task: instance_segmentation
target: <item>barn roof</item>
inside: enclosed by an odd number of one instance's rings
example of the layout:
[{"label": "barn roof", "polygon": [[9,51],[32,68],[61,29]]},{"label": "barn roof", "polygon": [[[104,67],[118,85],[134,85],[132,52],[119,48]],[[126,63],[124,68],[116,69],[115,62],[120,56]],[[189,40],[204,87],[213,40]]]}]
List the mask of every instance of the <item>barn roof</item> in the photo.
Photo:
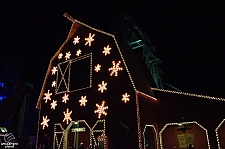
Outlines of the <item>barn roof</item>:
[{"label": "barn roof", "polygon": [[41,101],[43,97],[44,92],[48,77],[51,72],[52,66],[52,64],[54,60],[59,54],[63,49],[66,44],[73,36],[80,27],[84,26],[99,32],[107,35],[113,37],[114,40],[117,46],[123,60],[125,67],[126,65],[126,70],[130,78],[131,82],[133,85],[134,89],[142,92],[154,97],[154,95],[151,89],[151,87],[156,87],[152,77],[151,77],[150,73],[142,60],[139,56],[125,45],[121,43],[118,45],[114,35],[107,33],[97,29],[91,27],[79,21],[74,19],[70,16],[66,14],[63,15],[73,22],[70,31],[66,40],[52,58],[49,65],[44,81],[39,97],[37,104],[37,108],[41,108]]}]

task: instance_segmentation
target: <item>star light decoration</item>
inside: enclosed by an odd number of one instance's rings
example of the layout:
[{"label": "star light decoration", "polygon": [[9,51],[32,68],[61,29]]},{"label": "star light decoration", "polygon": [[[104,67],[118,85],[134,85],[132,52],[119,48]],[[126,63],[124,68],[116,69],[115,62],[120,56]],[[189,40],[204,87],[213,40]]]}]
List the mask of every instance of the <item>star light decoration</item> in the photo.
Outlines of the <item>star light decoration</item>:
[{"label": "star light decoration", "polygon": [[100,119],[102,114],[106,116],[108,114],[104,111],[109,108],[107,107],[109,106],[104,106],[105,102],[106,101],[102,101],[102,105],[100,105],[96,104],[97,108],[98,109],[94,111],[94,113],[98,113],[98,118]]},{"label": "star light decoration", "polygon": [[97,72],[99,72],[101,70],[101,66],[102,65],[98,64],[96,65],[94,70]]},{"label": "star light decoration", "polygon": [[55,75],[58,70],[56,66],[54,66],[51,71],[52,71],[52,75]]},{"label": "star light decoration", "polygon": [[61,52],[58,56],[58,59],[60,59],[64,56],[63,55]]},{"label": "star light decoration", "polygon": [[68,125],[69,120],[70,121],[72,121],[71,116],[72,111],[69,112],[69,111],[68,107],[66,112],[62,112],[64,113],[64,117],[63,122],[66,121]]},{"label": "star light decoration", "polygon": [[80,38],[77,36],[78,37],[74,38],[73,42],[75,46],[78,42],[79,43]]},{"label": "star light decoration", "polygon": [[56,81],[53,81],[51,85],[52,87],[56,87]]},{"label": "star light decoration", "polygon": [[95,34],[91,35],[91,33],[89,33],[89,37],[84,39],[86,40],[86,41],[85,45],[89,44],[87,45],[91,46],[91,42],[95,40],[94,39],[93,36],[94,38]]},{"label": "star light decoration", "polygon": [[86,96],[81,96],[81,99],[79,100],[80,104],[80,106],[83,106],[81,105],[86,106],[86,101],[87,103]]},{"label": "star light decoration", "polygon": [[51,97],[49,97],[53,94],[49,92],[51,91],[49,89],[47,93],[44,93],[45,97],[43,98],[45,101],[46,104],[48,100],[51,100]]},{"label": "star light decoration", "polygon": [[55,101],[53,100],[51,104],[51,109],[55,110],[55,108],[57,105],[57,101]]},{"label": "star light decoration", "polygon": [[106,48],[105,46],[104,49],[102,53],[106,54],[104,55],[107,56],[105,55],[110,54],[111,46],[110,48],[108,44]]},{"label": "star light decoration", "polygon": [[79,49],[80,50],[76,51],[76,56],[79,56],[81,54],[81,50]]},{"label": "star light decoration", "polygon": [[126,102],[125,103],[130,100],[129,97],[131,96],[126,93],[122,95],[122,101]]},{"label": "star light decoration", "polygon": [[43,125],[43,129],[46,127],[44,126],[48,127],[48,123],[50,120],[51,119],[47,119],[47,115],[44,117],[43,115],[43,122],[40,124]]},{"label": "star light decoration", "polygon": [[66,103],[67,101],[68,100],[69,100],[68,96],[70,95],[65,93],[63,97],[62,98],[63,100],[61,101]]},{"label": "star light decoration", "polygon": [[121,63],[119,60],[118,63],[114,63],[116,62],[114,61],[112,62],[113,66],[108,69],[108,71],[111,71],[110,76],[114,76],[112,75],[118,76],[118,71],[122,71],[124,69],[118,65],[122,64]]},{"label": "star light decoration", "polygon": [[70,59],[71,53],[70,55],[70,51],[68,52],[66,52],[66,53],[65,59],[67,59],[65,60]]},{"label": "star light decoration", "polygon": [[106,83],[103,81],[102,80],[102,84],[98,84],[98,88],[99,86],[98,91],[101,91],[102,94],[104,90],[107,90],[106,85],[108,84]]}]

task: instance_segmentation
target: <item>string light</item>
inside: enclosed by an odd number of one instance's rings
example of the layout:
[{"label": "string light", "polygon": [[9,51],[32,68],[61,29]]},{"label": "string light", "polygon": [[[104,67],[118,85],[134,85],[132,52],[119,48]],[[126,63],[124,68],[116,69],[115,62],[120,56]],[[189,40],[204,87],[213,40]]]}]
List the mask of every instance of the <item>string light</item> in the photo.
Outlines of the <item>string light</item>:
[{"label": "string light", "polygon": [[52,100],[54,101],[51,103],[51,109],[55,110],[55,108],[57,105],[57,101]]},{"label": "string light", "polygon": [[135,90],[136,99],[136,103],[137,117],[138,132],[139,149],[142,149],[142,144],[141,133],[140,118],[140,113],[139,109],[140,111],[139,107],[138,92],[139,91]]},{"label": "string light", "polygon": [[58,59],[60,59],[64,56],[63,55],[61,52],[58,56]]},{"label": "string light", "polygon": [[[54,136],[53,145],[53,149],[55,149],[55,143],[57,148],[58,149],[59,149],[63,140],[64,136],[64,132],[65,130],[61,124],[60,123],[56,123],[55,125],[54,123]],[[62,134],[60,141],[59,143],[57,137],[58,134]],[[57,133],[56,128],[58,126],[59,126],[61,130],[62,131],[58,131]]]},{"label": "string light", "polygon": [[[151,127],[152,129],[153,131],[154,129],[154,133],[156,140],[156,144],[157,142],[156,147],[158,149],[158,138],[156,130],[154,126],[155,125],[145,125],[143,133],[144,143],[145,146],[146,142],[145,138],[146,140],[145,134],[147,127]],[[146,147],[144,147],[144,148],[145,148]]]},{"label": "string light", "polygon": [[77,36],[78,37],[74,38],[73,42],[75,46],[78,42],[79,43],[80,38]]},{"label": "string light", "polygon": [[38,136],[40,128],[39,127],[40,123],[40,119],[41,115],[40,117],[41,109],[39,109],[38,116],[38,126],[36,136],[37,140],[36,138],[36,149],[38,148],[38,140],[39,142]]},{"label": "string light", "polygon": [[105,46],[104,49],[102,53],[106,55],[105,56],[108,54],[110,54],[111,46],[110,48],[108,44],[106,48]]},{"label": "string light", "polygon": [[68,100],[69,100],[68,96],[70,95],[65,93],[63,97],[61,98],[63,99],[62,102],[66,103],[67,101]]},{"label": "string light", "polygon": [[56,75],[55,74],[58,70],[57,71],[57,67],[54,66],[52,70],[50,71],[52,71],[52,75]]},{"label": "string light", "polygon": [[102,114],[106,116],[108,114],[104,111],[109,108],[107,107],[109,106],[104,106],[105,102],[106,101],[102,101],[102,104],[100,105],[96,104],[97,108],[98,109],[94,111],[94,113],[98,113],[98,118],[100,119]]},{"label": "string light", "polygon": [[101,66],[102,65],[98,64],[96,65],[94,70],[97,72],[99,72],[101,70]]},{"label": "string light", "polygon": [[64,117],[63,122],[66,121],[68,125],[69,120],[70,121],[72,121],[71,116],[72,111],[69,112],[69,111],[68,107],[66,112],[62,112],[64,113]]},{"label": "string light", "polygon": [[110,76],[113,76],[113,74],[116,76],[118,76],[118,71],[122,71],[123,69],[123,68],[119,66],[121,62],[120,61],[117,63],[116,64],[114,60],[112,63],[114,65],[107,70],[110,71],[111,71]]},{"label": "string light", "polygon": [[95,34],[91,35],[91,33],[89,33],[89,37],[84,39],[86,40],[86,41],[85,45],[89,44],[87,45],[91,46],[91,42],[95,40],[94,39],[93,36],[94,38]]},{"label": "string light", "polygon": [[157,99],[151,96],[144,93],[140,91],[136,90],[136,91],[142,95],[143,95],[151,99],[156,100],[157,100]]},{"label": "string light", "polygon": [[51,97],[49,97],[53,94],[49,92],[51,91],[49,89],[47,93],[44,93],[45,97],[43,98],[45,101],[46,104],[48,100],[51,100]]},{"label": "string light", "polygon": [[87,103],[86,96],[81,96],[81,99],[79,100],[80,104],[80,106],[83,106],[81,105],[86,106],[86,101]]},{"label": "string light", "polygon": [[66,60],[70,59],[71,53],[70,55],[70,51],[68,52],[66,52],[65,60],[66,58]]},{"label": "string light", "polygon": [[195,97],[205,98],[209,99],[218,100],[225,101],[225,99],[224,98],[220,98],[208,96],[201,95],[188,93],[175,91],[167,90],[156,88],[150,88],[153,90],[159,91],[163,92],[172,93],[183,95]]},{"label": "string light", "polygon": [[[100,136],[103,136],[101,141],[104,141],[104,149],[106,149],[106,138],[105,133],[106,135],[106,129],[105,120],[104,119],[100,120],[97,120],[95,124],[94,124],[92,128],[89,125],[85,120],[72,121],[71,122],[67,127],[65,130],[62,125],[59,123],[54,124],[54,135],[53,148],[55,148],[55,144],[56,144],[58,149],[61,148],[62,141],[63,139],[63,147],[64,149],[67,145],[68,147],[68,131],[70,130],[71,126],[76,125],[76,123],[84,123],[86,125],[90,132],[90,136],[89,137],[90,139],[89,146],[97,146],[97,144],[96,140],[98,140],[99,139],[95,137],[94,133],[101,133]],[[101,129],[99,129],[99,126],[96,130],[96,126],[100,123],[102,123],[103,128]],[[59,143],[58,141],[57,134],[62,134],[62,136]],[[56,131],[56,127],[59,126],[61,130],[62,131]],[[94,142],[94,144],[91,143]]]},{"label": "string light", "polygon": [[53,81],[51,86],[54,87],[56,86],[56,81]]},{"label": "string light", "polygon": [[41,124],[42,126],[43,124],[43,129],[46,127],[44,126],[48,127],[48,122],[51,120],[47,118],[47,114],[45,117],[43,115],[43,120]]},{"label": "string light", "polygon": [[129,101],[130,99],[128,98],[131,96],[126,93],[122,95],[122,101],[126,102],[125,103]]},{"label": "string light", "polygon": [[76,56],[79,56],[80,55],[82,51],[79,49],[80,50],[76,51]]},{"label": "string light", "polygon": [[222,149],[220,146],[220,141],[218,131],[220,127],[224,124],[225,119],[223,119],[221,123],[217,126],[215,130],[216,134],[217,141],[218,147],[218,149]]},{"label": "string light", "polygon": [[[83,56],[80,56],[74,59],[71,59],[69,60],[58,64],[59,71],[61,75],[61,78],[60,81],[57,75],[56,82],[58,82],[57,88],[55,89],[55,93],[58,94],[66,93],[71,92],[72,92],[85,89],[92,87],[92,53],[90,53]],[[71,64],[77,62],[81,60],[86,59],[86,58],[90,58],[90,85],[86,87],[80,88],[73,90],[72,90],[69,88],[70,84],[70,76]],[[60,87],[63,82],[66,88],[67,89],[63,91],[59,91]],[[66,67],[64,71],[62,71],[61,66],[63,64],[64,64],[67,63]],[[69,81],[66,81],[65,77],[69,78],[67,80]],[[67,73],[65,72],[69,71],[69,73]],[[67,75],[67,76],[64,75],[68,74]]]},{"label": "string light", "polygon": [[[195,121],[191,121],[193,122],[183,122],[181,123],[182,125],[189,124],[196,124],[197,125],[204,130],[206,134],[206,138],[208,147],[208,149],[210,149],[210,145],[209,140],[207,129],[206,129],[198,123]],[[162,132],[163,133],[165,129],[169,126],[173,126],[173,125],[177,126],[179,123],[167,123],[162,129],[159,133],[160,141],[160,145],[161,149],[163,149]]]},{"label": "string light", "polygon": [[107,90],[106,85],[108,84],[106,83],[103,81],[102,80],[102,84],[98,84],[98,88],[99,86],[98,91],[100,91],[102,94],[104,90]]}]

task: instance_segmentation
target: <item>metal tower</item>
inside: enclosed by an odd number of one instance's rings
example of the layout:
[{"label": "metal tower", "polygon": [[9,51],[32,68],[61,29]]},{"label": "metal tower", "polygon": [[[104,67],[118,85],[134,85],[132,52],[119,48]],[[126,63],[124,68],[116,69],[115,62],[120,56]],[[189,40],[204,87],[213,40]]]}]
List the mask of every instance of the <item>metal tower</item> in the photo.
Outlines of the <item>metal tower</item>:
[{"label": "metal tower", "polygon": [[133,50],[144,59],[147,66],[152,76],[157,87],[162,89],[164,88],[164,84],[162,78],[162,71],[159,67],[162,61],[153,54],[156,52],[156,47],[152,45],[150,38],[148,37],[142,29],[140,29],[128,14],[124,14],[122,19],[123,29],[123,41]]}]

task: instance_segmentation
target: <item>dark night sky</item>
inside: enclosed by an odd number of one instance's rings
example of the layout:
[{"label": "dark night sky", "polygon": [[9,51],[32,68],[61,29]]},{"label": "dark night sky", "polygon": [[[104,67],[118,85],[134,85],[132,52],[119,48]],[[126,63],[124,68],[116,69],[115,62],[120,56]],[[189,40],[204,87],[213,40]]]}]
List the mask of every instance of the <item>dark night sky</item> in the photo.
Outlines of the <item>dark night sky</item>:
[{"label": "dark night sky", "polygon": [[16,58],[22,61],[21,75],[23,79],[34,84],[34,88],[39,93],[43,81],[51,58],[65,40],[67,34],[71,24],[67,19],[63,17],[63,13],[66,12],[76,19],[89,25],[99,26],[103,30],[107,32],[114,27],[120,14],[126,12],[130,15],[140,28],[142,28],[150,38],[153,45],[157,46],[156,56],[163,61],[162,70],[164,71],[163,80],[185,92],[193,93],[225,98],[225,78],[224,80],[225,73],[224,69],[225,63],[224,57],[225,37],[224,31],[225,23],[225,16],[224,3],[220,2],[205,2],[203,3],[179,1],[174,1],[170,3],[148,2],[129,3],[125,2],[115,3],[98,3],[78,2],[62,3],[24,2],[4,2],[0,1],[0,30],[1,41],[0,47],[1,63],[5,62],[10,63]]}]

